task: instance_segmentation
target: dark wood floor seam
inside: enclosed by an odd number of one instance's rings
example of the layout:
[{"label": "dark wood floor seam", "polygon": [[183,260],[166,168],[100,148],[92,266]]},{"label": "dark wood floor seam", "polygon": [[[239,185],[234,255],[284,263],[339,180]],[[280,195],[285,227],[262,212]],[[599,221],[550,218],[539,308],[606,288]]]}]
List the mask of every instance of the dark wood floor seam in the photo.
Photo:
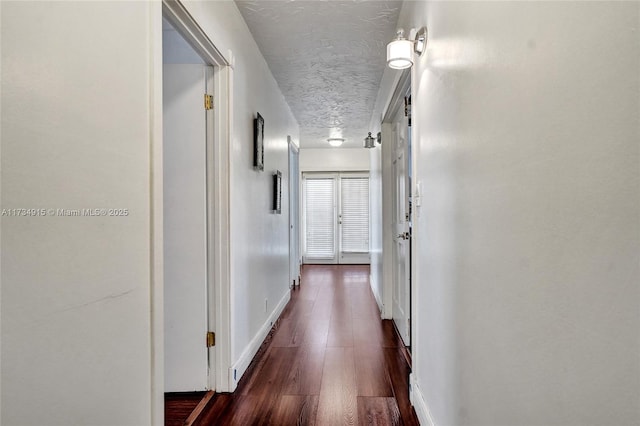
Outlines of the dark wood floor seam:
[{"label": "dark wood floor seam", "polygon": [[184,422],[184,426],[192,426],[204,410],[210,401],[213,397],[215,393],[214,391],[208,391]]}]

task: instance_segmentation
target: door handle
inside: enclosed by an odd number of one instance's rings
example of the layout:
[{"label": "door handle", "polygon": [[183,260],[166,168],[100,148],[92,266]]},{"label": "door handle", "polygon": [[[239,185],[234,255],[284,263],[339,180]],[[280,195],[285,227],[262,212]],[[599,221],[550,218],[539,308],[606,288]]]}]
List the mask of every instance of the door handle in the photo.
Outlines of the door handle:
[{"label": "door handle", "polygon": [[410,236],[408,232],[405,232],[400,234],[396,237],[399,239],[407,240],[411,237]]}]

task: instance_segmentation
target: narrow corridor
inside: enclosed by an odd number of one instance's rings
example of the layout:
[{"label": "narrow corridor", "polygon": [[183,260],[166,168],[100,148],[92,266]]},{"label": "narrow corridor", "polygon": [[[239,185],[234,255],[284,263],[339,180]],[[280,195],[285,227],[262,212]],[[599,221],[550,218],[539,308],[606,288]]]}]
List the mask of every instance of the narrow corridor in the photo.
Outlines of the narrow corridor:
[{"label": "narrow corridor", "polygon": [[403,425],[419,424],[408,397],[408,381],[409,369],[391,321],[381,321],[377,306],[369,286],[369,267],[361,265],[308,265],[303,268],[302,283],[299,289],[292,291],[292,297],[273,332],[268,337],[234,393],[216,395],[198,419],[195,425],[312,425]]}]

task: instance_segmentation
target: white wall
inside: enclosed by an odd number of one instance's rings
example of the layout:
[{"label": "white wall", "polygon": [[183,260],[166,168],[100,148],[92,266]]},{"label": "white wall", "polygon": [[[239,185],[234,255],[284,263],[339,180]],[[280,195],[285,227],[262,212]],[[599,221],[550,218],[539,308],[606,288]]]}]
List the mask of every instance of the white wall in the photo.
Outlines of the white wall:
[{"label": "white wall", "polygon": [[[127,217],[2,217],[2,424],[40,425],[96,424],[140,425],[162,422],[151,413],[161,413],[161,399],[152,407],[153,389],[161,388],[162,377],[154,375],[163,355],[152,350],[162,348],[162,338],[151,331],[151,301],[162,304],[162,295],[152,292],[151,278],[152,262],[151,219],[151,182],[151,163],[161,168],[160,154],[151,151],[152,135],[160,134],[156,118],[158,81],[161,10],[159,2],[2,2],[2,208],[127,208]],[[231,194],[232,322],[233,360],[237,360],[275,312],[276,305],[288,297],[288,217],[270,213],[271,171],[284,171],[283,188],[287,187],[287,134],[298,140],[298,127],[233,2],[221,2],[187,2],[186,7],[221,52],[234,62],[231,156],[232,180]],[[265,173],[252,170],[252,119],[257,111],[265,117]],[[283,211],[289,211],[285,192]]]},{"label": "white wall", "polygon": [[414,322],[414,398],[423,421],[443,425],[626,425],[640,423],[639,267],[640,257],[639,79],[640,73],[639,3],[535,2],[405,2],[398,25],[405,28],[429,26],[429,46],[413,68],[415,175],[424,188],[414,232],[417,247]]},{"label": "white wall", "polygon": [[[236,377],[236,384],[262,338],[257,338],[267,330],[279,304],[284,302],[289,293],[288,191],[288,154],[287,135],[299,141],[298,126],[235,4],[230,1],[213,2],[185,1],[184,5],[219,50],[233,60],[233,124],[231,140],[231,204],[230,208],[231,226],[231,309],[232,363],[239,365]],[[260,173],[253,169],[253,121],[258,111],[265,119],[265,171]],[[271,212],[271,194],[272,175],[277,169],[283,173],[282,185],[283,191],[282,208],[283,214],[278,215]]]},{"label": "white wall", "polygon": [[[30,208],[45,209],[47,216],[31,217],[1,216],[2,354],[2,425],[68,425],[72,424],[135,425],[151,424],[150,249],[150,37],[149,21],[152,13],[160,19],[160,6],[141,2],[1,2],[2,178],[1,209]],[[63,217],[52,215],[48,209],[84,209],[128,208],[128,216]]]},{"label": "white wall", "polygon": [[322,171],[368,171],[370,168],[369,149],[361,148],[326,148],[322,149],[306,148],[300,149],[300,168],[301,172]]}]

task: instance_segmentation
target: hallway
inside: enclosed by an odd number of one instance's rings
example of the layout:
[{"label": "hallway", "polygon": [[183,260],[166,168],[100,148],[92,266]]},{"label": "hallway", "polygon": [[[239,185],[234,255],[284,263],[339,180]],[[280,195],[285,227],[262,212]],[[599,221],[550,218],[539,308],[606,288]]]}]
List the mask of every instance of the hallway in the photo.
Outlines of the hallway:
[{"label": "hallway", "polygon": [[[165,393],[215,389],[221,393],[205,405],[199,424],[416,424],[428,426],[640,425],[640,6],[640,1],[313,1],[261,0],[23,1],[0,1],[0,361],[0,424],[30,426],[102,425],[155,426],[165,424]],[[299,289],[288,288],[301,274],[295,267],[309,257],[303,175],[368,174],[369,267],[309,266]],[[184,126],[199,136],[189,153],[176,131],[174,150],[169,149],[171,107],[184,112],[165,89],[165,61],[214,66],[188,89],[190,118],[210,117],[213,125]],[[175,167],[188,157],[181,179],[198,171],[197,184],[169,183]],[[174,301],[186,317],[201,311],[196,326],[181,326],[170,314]],[[394,316],[412,350],[407,364],[390,321]],[[184,231],[192,234],[197,253],[170,240]],[[203,395],[191,394],[181,408],[186,419]],[[397,267],[404,252],[411,261],[410,282]],[[193,351],[199,362],[173,355],[167,348]],[[180,387],[167,372],[186,379],[190,369],[194,378]],[[172,195],[196,195],[189,206]],[[341,200],[326,198],[338,214]],[[182,304],[190,289],[200,296]],[[173,337],[190,337],[190,345],[177,343]],[[407,402],[409,364],[412,404]],[[395,69],[397,58],[409,68]],[[333,220],[335,243],[341,238]]]},{"label": "hallway", "polygon": [[[408,396],[408,381],[409,369],[391,321],[381,321],[377,306],[369,287],[369,267],[361,265],[306,265],[303,269],[301,287],[292,292],[292,297],[273,332],[269,335],[234,393],[216,395],[198,419],[195,425],[242,425],[257,424],[290,425],[300,424],[337,425],[375,424],[382,425],[418,424]],[[168,416],[166,424],[171,424]]]}]

